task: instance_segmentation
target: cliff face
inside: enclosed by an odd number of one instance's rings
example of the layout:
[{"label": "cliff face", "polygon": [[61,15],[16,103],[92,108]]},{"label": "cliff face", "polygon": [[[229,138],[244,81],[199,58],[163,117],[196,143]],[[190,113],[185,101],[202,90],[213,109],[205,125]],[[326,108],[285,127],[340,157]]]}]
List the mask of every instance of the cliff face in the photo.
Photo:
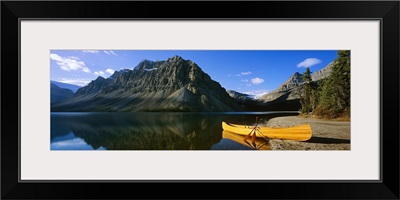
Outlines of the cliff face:
[{"label": "cliff face", "polygon": [[332,62],[327,65],[327,66],[322,69],[311,74],[311,76],[313,81],[318,81],[320,80],[328,77],[331,71],[332,65],[333,67],[333,62]]},{"label": "cliff face", "polygon": [[86,86],[78,90],[71,99],[51,107],[53,111],[123,111],[127,112],[140,111],[236,111],[241,110],[236,101],[228,95],[224,88],[207,74],[195,63],[189,60],[185,60],[179,56],[175,56],[164,61],[152,61],[144,60],[137,65],[133,70],[126,70],[115,72],[116,74],[107,79],[100,77],[90,83]]}]

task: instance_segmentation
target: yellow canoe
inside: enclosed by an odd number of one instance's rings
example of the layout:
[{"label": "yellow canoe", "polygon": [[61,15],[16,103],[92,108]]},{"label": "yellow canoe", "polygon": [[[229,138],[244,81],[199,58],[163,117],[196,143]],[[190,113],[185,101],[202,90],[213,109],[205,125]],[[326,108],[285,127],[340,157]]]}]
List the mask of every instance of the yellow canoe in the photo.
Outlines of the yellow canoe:
[{"label": "yellow canoe", "polygon": [[[312,135],[312,132],[310,124],[301,124],[303,125],[299,125],[291,127],[279,128],[275,128],[260,126],[257,127],[256,136],[259,137],[266,137],[272,139],[281,139],[301,141],[305,141],[310,139]],[[227,123],[223,121],[222,126],[223,130],[235,133],[241,135],[247,135],[253,130],[254,126],[247,126],[228,123]]]}]

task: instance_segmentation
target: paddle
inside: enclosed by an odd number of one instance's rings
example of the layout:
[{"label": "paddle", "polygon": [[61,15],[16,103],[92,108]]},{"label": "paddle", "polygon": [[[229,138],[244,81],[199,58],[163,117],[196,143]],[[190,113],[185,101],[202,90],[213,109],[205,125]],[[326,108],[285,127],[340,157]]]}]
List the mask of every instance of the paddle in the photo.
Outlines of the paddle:
[{"label": "paddle", "polygon": [[254,131],[252,138],[252,143],[255,148],[256,146],[256,142],[255,144],[256,136],[256,131]]},{"label": "paddle", "polygon": [[[245,136],[244,141],[248,141],[247,140],[250,136],[250,135],[256,126],[250,131],[250,133],[249,134]],[[256,120],[255,124],[257,124],[258,117],[256,117]]]},{"label": "paddle", "polygon": [[247,138],[248,140],[251,135],[253,131],[254,131],[252,139],[252,144],[255,145],[256,132],[258,124],[263,120],[261,118],[259,121],[257,116],[256,119],[256,124],[253,129],[252,129],[248,135],[247,134],[243,140],[246,142],[247,142]]}]

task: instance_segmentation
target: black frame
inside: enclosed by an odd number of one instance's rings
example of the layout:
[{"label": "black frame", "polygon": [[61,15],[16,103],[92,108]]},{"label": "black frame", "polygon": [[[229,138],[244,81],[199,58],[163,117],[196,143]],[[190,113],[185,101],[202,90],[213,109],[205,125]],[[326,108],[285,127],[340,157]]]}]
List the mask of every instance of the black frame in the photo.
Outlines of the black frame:
[{"label": "black frame", "polygon": [[[154,198],[159,199],[190,199],[199,198],[252,199],[256,198],[283,199],[399,199],[399,23],[399,11],[400,3],[396,1],[354,1],[350,2],[342,1],[280,1],[256,1],[252,2],[228,1],[215,2],[207,1],[199,2],[181,1],[169,2],[163,1],[157,2],[121,1],[117,2],[95,1],[82,2],[78,1],[41,1],[1,1],[1,8],[1,103],[2,107],[1,138],[1,199],[82,199],[86,198],[103,199],[117,199],[121,198],[136,199]],[[252,181],[157,181],[135,182],[60,182],[55,183],[43,182],[19,182],[18,170],[19,156],[19,140],[18,142],[20,104],[19,83],[19,21],[21,19],[97,19],[101,18],[158,19],[164,18],[177,19],[280,19],[380,19],[382,23],[381,28],[381,124],[381,141],[382,149],[381,160],[382,180],[377,182],[364,181],[350,182],[298,181],[294,182],[278,181],[274,182]],[[167,190],[155,191],[167,187]],[[221,187],[228,187],[228,192]],[[154,192],[148,193],[147,189]]]}]

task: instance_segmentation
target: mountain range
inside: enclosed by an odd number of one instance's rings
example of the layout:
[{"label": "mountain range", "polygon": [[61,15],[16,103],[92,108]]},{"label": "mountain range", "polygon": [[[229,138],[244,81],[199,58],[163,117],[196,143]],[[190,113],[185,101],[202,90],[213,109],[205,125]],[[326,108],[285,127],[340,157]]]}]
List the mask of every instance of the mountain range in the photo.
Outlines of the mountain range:
[{"label": "mountain range", "polygon": [[[52,83],[51,87],[52,95],[52,102],[51,111],[56,112],[68,111],[101,112],[106,111],[119,112],[156,111],[206,112],[233,111],[273,111],[277,110],[292,111],[298,111],[300,108],[300,97],[304,82],[300,73],[296,72],[286,81],[273,91],[258,98],[231,90],[227,90],[215,81],[196,64],[190,60],[185,60],[179,56],[175,56],[164,61],[155,61],[143,60],[132,70],[126,69],[114,72],[114,74],[108,78],[98,77],[85,86],[77,89],[75,93],[66,90],[57,86]],[[329,63],[326,67],[311,74],[312,81],[318,81],[329,76],[333,63]],[[63,90],[66,95],[60,95]]]},{"label": "mountain range", "polygon": [[[273,101],[274,100],[280,97],[285,95],[288,97],[287,100],[298,99],[300,98],[300,91],[304,82],[302,78],[302,74],[298,73],[300,72],[296,72],[291,76],[275,90],[267,94],[263,95],[260,99],[261,99],[265,102]],[[312,81],[316,81],[316,82],[329,76],[329,74],[333,65],[333,62],[332,62],[322,69],[311,74]]]},{"label": "mountain range", "polygon": [[[256,98],[254,96],[241,93],[231,90],[227,90],[228,94],[237,100],[240,105],[249,111],[298,111],[301,107],[300,100],[301,94],[303,87],[304,82],[302,78],[303,74],[296,72],[292,75],[276,89],[273,91],[263,95]],[[315,72],[310,75],[313,81],[317,82],[328,77],[333,65],[333,61],[326,66],[322,69]]]},{"label": "mountain range", "polygon": [[62,102],[52,105],[52,111],[77,111],[94,112],[103,111],[126,112],[149,111],[199,111],[203,112],[218,111],[237,111],[243,110],[218,82],[212,80],[210,76],[203,71],[197,64],[189,60],[185,60],[179,56],[175,56],[164,61],[155,61],[143,60],[132,70],[123,70],[115,72],[111,77],[107,78],[99,77],[91,82],[86,86],[78,89],[72,97]]}]

